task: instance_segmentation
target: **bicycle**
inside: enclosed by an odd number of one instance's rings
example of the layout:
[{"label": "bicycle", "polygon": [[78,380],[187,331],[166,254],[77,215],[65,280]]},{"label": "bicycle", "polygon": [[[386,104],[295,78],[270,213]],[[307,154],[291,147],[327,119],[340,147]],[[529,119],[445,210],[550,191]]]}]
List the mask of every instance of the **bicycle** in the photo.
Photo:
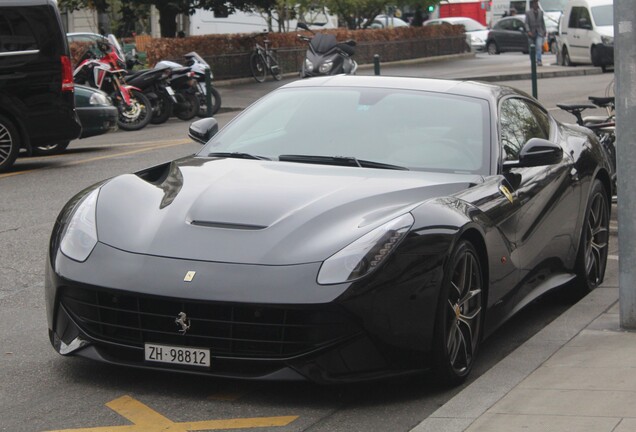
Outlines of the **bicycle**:
[{"label": "bicycle", "polygon": [[[257,42],[255,42],[255,46],[250,58],[250,66],[253,77],[258,82],[265,82],[268,70],[274,79],[278,81],[281,80],[282,76],[281,69],[272,49],[270,40],[267,38],[268,32],[262,34],[264,37],[262,46]],[[261,36],[261,35],[258,35],[253,37],[255,38]]]}]

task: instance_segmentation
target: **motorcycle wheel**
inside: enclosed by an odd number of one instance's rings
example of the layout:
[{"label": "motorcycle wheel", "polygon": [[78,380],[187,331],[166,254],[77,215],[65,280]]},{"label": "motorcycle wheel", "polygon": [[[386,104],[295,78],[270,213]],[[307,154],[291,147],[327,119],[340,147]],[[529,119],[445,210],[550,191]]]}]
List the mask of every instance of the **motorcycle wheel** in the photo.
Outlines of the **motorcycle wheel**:
[{"label": "motorcycle wheel", "polygon": [[174,112],[175,116],[181,120],[187,121],[193,118],[197,115],[199,108],[199,101],[196,95],[189,93],[181,93],[179,98],[184,100],[179,102],[179,105],[175,108]]},{"label": "motorcycle wheel", "polygon": [[166,92],[157,92],[157,99],[152,109],[153,113],[150,122],[153,124],[160,124],[164,123],[169,119],[173,112],[173,101],[170,95]]},{"label": "motorcycle wheel", "polygon": [[150,102],[146,96],[141,92],[136,90],[130,90],[131,101],[131,105],[127,106],[122,100],[118,101],[117,106],[119,114],[118,117],[118,125],[120,129],[128,131],[140,130],[146,126],[150,121],[152,117],[152,107]]},{"label": "motorcycle wheel", "polygon": [[[212,115],[216,114],[219,110],[221,106],[221,96],[218,90],[211,86],[211,97]],[[206,95],[198,93],[199,102],[199,106],[198,117],[202,118],[206,118],[207,114]]]}]

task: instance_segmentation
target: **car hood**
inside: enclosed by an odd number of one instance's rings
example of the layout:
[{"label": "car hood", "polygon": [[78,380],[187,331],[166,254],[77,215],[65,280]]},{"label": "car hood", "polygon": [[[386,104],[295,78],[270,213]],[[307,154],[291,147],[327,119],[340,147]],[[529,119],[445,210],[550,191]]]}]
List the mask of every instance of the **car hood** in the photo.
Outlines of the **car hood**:
[{"label": "car hood", "polygon": [[184,259],[267,265],[286,265],[322,261],[379,225],[410,210],[431,198],[452,194],[481,181],[481,176],[319,165],[285,162],[231,159],[205,159],[191,157],[139,173],[119,176],[102,186],[98,199],[96,217],[99,241],[127,252]]},{"label": "car hood", "polygon": [[483,41],[486,41],[487,38],[490,30],[485,29],[487,30],[478,30],[467,32],[471,37],[472,38],[478,38]]},{"label": "car hood", "polygon": [[607,36],[614,37],[614,27],[612,26],[599,26],[597,27],[597,31],[600,35],[604,36]]}]

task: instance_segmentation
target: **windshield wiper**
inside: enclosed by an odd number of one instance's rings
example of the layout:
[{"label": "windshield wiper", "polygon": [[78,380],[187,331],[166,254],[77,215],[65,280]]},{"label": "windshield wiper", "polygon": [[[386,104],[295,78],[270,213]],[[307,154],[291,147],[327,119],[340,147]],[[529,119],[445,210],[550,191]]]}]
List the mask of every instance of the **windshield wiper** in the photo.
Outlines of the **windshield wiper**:
[{"label": "windshield wiper", "polygon": [[233,158],[246,159],[267,160],[271,160],[271,159],[263,156],[248,154],[250,153],[234,152],[213,152],[206,155],[209,157],[216,157]]},{"label": "windshield wiper", "polygon": [[327,156],[301,155],[287,154],[278,156],[279,161],[308,163],[344,166],[349,166],[371,168],[401,170],[408,170],[408,168],[400,166],[365,160],[358,159],[350,156]]}]

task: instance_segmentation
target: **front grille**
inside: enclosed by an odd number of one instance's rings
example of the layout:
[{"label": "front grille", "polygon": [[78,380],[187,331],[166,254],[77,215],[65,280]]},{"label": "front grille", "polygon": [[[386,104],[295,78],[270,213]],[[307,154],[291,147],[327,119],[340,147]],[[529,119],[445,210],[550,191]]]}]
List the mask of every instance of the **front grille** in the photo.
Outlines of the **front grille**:
[{"label": "front grille", "polygon": [[[126,292],[87,288],[67,287],[62,290],[61,302],[84,332],[90,336],[104,341],[141,347],[146,342],[209,348],[212,355],[253,358],[284,358],[303,354],[358,334],[360,330],[348,314],[336,305],[285,306],[210,302],[150,296]],[[180,326],[175,322],[180,312],[186,313],[191,326],[185,335],[179,333]]]}]

